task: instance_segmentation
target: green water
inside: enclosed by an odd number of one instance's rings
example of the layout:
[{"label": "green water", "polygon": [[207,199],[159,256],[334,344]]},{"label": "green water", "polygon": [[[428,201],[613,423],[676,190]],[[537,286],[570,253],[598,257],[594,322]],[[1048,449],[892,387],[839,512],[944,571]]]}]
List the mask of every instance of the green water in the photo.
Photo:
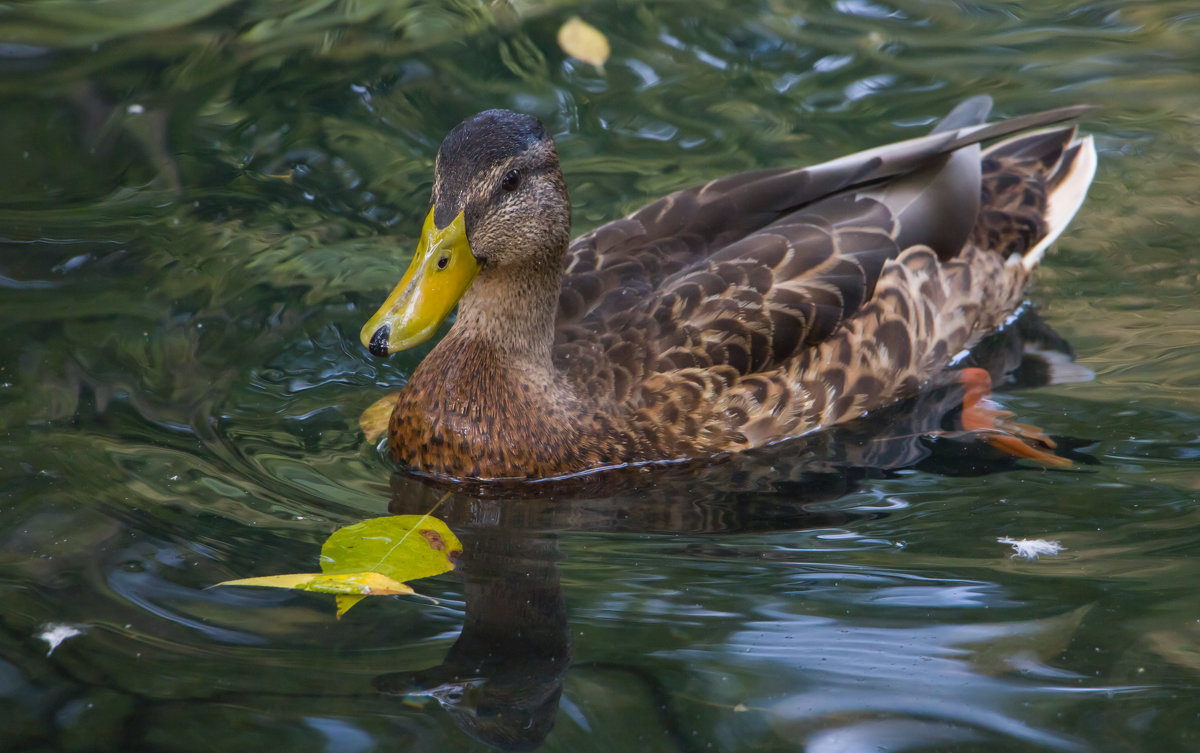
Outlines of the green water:
[{"label": "green water", "polygon": [[[551,751],[1191,751],[1200,749],[1200,423],[1200,138],[1200,15],[1191,2],[614,3],[45,0],[0,6],[0,697],[2,751],[358,751],[485,750],[485,745]],[[1096,380],[1004,394],[1003,406],[1078,446],[1076,470],[1063,473],[954,453],[904,469],[811,465],[820,452],[795,447],[731,466],[644,473],[603,494],[541,487],[496,501],[457,492],[438,509],[466,546],[461,571],[415,584],[435,601],[379,597],[336,620],[327,595],[209,587],[224,579],[314,570],[321,543],[335,528],[382,514],[428,510],[442,493],[394,471],[358,430],[358,413],[408,376],[428,347],[380,363],[360,347],[357,330],[401,274],[427,206],[433,156],[445,131],[474,111],[497,105],[538,114],[556,134],[580,232],[673,189],[744,168],[814,162],[921,132],[959,100],[982,91],[1007,115],[1087,101],[1102,107],[1082,125],[1096,136],[1101,165],[1089,199],[1042,269],[1030,296]],[[565,57],[554,40],[559,25],[577,12],[608,35],[614,54],[602,70]],[[1035,560],[1012,559],[1000,537],[1058,540],[1066,550]]]}]

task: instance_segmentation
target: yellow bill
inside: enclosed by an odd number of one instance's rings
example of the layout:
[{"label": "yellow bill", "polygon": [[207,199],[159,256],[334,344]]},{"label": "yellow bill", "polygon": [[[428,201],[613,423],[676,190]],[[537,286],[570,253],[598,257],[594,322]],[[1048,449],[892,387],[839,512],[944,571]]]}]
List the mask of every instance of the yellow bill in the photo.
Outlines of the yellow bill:
[{"label": "yellow bill", "polygon": [[376,314],[362,327],[360,340],[375,356],[383,356],[418,345],[432,336],[474,280],[480,269],[468,243],[463,212],[441,230],[435,227],[433,210],[431,209],[424,224],[419,245],[407,272]]}]

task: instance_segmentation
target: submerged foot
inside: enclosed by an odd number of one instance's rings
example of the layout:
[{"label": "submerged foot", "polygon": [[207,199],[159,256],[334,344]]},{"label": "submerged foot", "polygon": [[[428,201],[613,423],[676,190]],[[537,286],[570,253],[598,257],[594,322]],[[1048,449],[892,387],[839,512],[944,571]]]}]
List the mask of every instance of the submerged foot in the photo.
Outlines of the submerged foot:
[{"label": "submerged foot", "polygon": [[1068,467],[1072,465],[1071,461],[1055,454],[1056,443],[1038,427],[1014,422],[1012,412],[1001,409],[990,398],[992,383],[988,372],[980,368],[971,367],[962,369],[959,378],[964,388],[962,415],[961,419],[964,430],[982,434],[986,442],[998,449],[1016,457],[1058,467]]}]

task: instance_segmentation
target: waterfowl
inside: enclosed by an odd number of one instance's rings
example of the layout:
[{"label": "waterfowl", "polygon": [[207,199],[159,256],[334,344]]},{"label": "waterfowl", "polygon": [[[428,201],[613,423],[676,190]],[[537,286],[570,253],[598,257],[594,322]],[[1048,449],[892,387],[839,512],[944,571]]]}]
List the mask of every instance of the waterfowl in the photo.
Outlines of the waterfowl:
[{"label": "waterfowl", "polygon": [[415,256],[400,283],[361,331],[362,343],[378,357],[411,347],[431,337],[457,304],[458,314],[448,332],[419,365],[397,397],[388,425],[390,451],[397,463],[421,474],[462,479],[542,478],[629,463],[703,457],[746,450],[848,421],[907,396],[946,373],[957,355],[997,328],[1020,305],[1031,273],[1082,203],[1097,165],[1092,140],[1061,124],[1089,108],[1068,107],[987,124],[991,98],[974,96],[957,107],[928,134],[806,168],[766,169],[725,177],[668,196],[570,241],[570,204],[554,141],[538,119],[504,110],[484,111],[453,128],[438,151],[431,204]]}]

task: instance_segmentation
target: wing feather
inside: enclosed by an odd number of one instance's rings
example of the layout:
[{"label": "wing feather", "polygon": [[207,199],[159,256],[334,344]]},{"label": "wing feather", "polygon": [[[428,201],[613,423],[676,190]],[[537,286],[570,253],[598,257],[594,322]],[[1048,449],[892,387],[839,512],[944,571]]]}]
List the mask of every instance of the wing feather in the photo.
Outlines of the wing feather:
[{"label": "wing feather", "polygon": [[[980,198],[980,141],[1076,117],[1087,108],[1063,108],[990,124],[979,124],[990,104],[980,99],[966,101],[929,135],[861,152],[809,168],[760,170],[731,176],[675,193],[579,237],[569,248],[558,315],[557,364],[594,394],[610,394],[620,403],[653,373],[726,367],[731,375],[746,375],[779,365],[827,339],[871,301],[886,264],[911,246],[931,247],[930,263],[954,259],[975,230]],[[880,346],[902,351],[908,340],[894,332]],[[996,152],[991,160],[1020,162],[1025,155]],[[1003,232],[1025,239],[1037,231],[1013,226]]]}]

